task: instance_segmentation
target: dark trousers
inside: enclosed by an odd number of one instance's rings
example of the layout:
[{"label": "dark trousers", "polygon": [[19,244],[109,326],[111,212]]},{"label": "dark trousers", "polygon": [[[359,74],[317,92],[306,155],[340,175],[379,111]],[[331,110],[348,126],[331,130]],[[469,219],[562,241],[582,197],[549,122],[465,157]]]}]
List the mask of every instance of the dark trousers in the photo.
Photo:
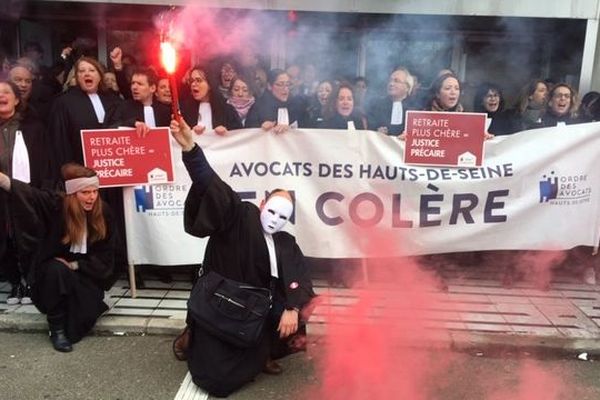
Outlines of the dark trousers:
[{"label": "dark trousers", "polygon": [[40,311],[46,314],[51,329],[65,329],[68,338],[74,343],[80,340],[93,326],[100,315],[109,308],[103,303],[104,291],[97,285],[79,271],[74,271],[58,260],[50,259],[38,265],[36,272],[36,279],[33,288],[33,302]]},{"label": "dark trousers", "polygon": [[0,260],[0,266],[3,274],[11,285],[15,285],[19,284],[21,280],[22,274],[20,270],[19,265],[16,248],[13,239],[7,239],[6,244],[6,249],[3,256]]}]

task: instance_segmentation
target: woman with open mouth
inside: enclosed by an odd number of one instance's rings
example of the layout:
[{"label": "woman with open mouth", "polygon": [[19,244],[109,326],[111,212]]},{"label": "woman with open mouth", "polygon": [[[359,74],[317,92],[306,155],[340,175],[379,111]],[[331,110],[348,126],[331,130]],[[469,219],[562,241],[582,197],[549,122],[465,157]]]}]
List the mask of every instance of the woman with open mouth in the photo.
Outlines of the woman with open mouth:
[{"label": "woman with open mouth", "polygon": [[267,89],[264,93],[255,103],[249,111],[245,124],[247,128],[259,127],[266,131],[272,131],[276,133],[281,133],[291,129],[296,129],[306,127],[308,123],[308,117],[307,108],[305,102],[302,98],[292,96],[291,90],[292,86],[291,78],[288,73],[280,69],[275,69],[268,72]]},{"label": "woman with open mouth", "polygon": [[459,79],[452,73],[447,73],[442,75],[434,81],[432,85],[431,98],[428,110],[431,111],[454,112],[463,112],[465,108],[460,104],[461,86]]},{"label": "woman with open mouth", "polygon": [[[5,81],[0,81],[0,138],[2,145],[0,149],[0,171],[10,177],[19,179],[36,187],[40,187],[43,182],[44,175],[47,171],[47,160],[44,143],[44,128],[40,121],[30,116],[25,118],[26,108],[19,89],[13,82]],[[17,250],[15,233],[11,216],[9,198],[5,192],[0,191],[0,237],[0,267],[11,285],[11,291],[6,300],[7,305],[31,304],[31,297],[29,284],[27,280],[28,271],[20,253]]]},{"label": "woman with open mouth", "polygon": [[552,88],[549,93],[549,98],[545,113],[542,117],[542,125],[545,127],[567,125],[583,122],[579,117],[578,111],[579,103],[577,93],[568,83],[559,83]]},{"label": "woman with open mouth", "polygon": [[103,301],[104,291],[110,288],[114,265],[114,229],[110,209],[98,196],[99,179],[95,171],[75,163],[67,163],[60,169],[65,186],[65,193],[40,190],[17,179],[12,179],[0,172],[0,188],[9,194],[15,231],[28,240],[19,242],[19,251],[29,256],[25,261],[31,267],[32,299],[36,307],[47,316],[52,344],[55,350],[62,352],[72,352],[72,344],[78,342],[93,327],[98,317],[109,308]]},{"label": "woman with open mouth", "polygon": [[495,135],[502,135],[511,133],[511,120],[504,110],[505,102],[503,93],[500,87],[494,83],[484,82],[477,88],[473,103],[473,111],[479,113],[486,113],[488,121],[486,126],[488,126],[487,131]]},{"label": "woman with open mouth", "polygon": [[327,110],[325,114],[325,119],[320,127],[327,129],[362,130],[366,130],[366,121],[354,110],[354,95],[352,85],[348,83],[341,83],[337,89],[330,96]]},{"label": "woman with open mouth", "polygon": [[189,94],[185,94],[184,99],[181,104],[181,112],[184,119],[196,135],[213,132],[219,135],[224,135],[229,130],[240,129],[243,127],[234,108],[226,102],[222,96],[213,91],[208,79],[208,76],[204,68],[200,66],[193,66],[189,75]]},{"label": "woman with open mouth", "polygon": [[72,161],[83,164],[83,157],[80,130],[85,129],[101,129],[111,127],[114,123],[114,113],[118,104],[121,100],[116,96],[106,94],[103,78],[104,74],[104,69],[98,61],[90,57],[81,57],[75,64],[74,68],[76,76],[77,85],[57,98],[50,114],[49,123],[49,142],[51,146],[52,162],[51,168],[57,182],[60,181],[60,167],[64,164]]}]

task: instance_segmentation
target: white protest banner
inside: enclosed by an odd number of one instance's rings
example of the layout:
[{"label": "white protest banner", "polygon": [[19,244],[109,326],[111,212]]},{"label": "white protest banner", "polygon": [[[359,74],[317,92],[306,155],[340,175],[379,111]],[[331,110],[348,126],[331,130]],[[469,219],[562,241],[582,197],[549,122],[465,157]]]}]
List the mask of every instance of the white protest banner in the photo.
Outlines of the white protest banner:
[{"label": "white protest banner", "polygon": [[[600,227],[600,169],[596,167],[600,152],[600,123],[533,130],[494,139],[485,143],[485,161],[482,167],[450,168],[407,166],[403,162],[404,143],[395,138],[369,131],[295,130],[279,135],[252,129],[231,132],[225,137],[202,135],[197,138],[214,170],[245,199],[258,204],[267,192],[277,187],[292,190],[296,203],[295,215],[285,229],[295,235],[306,256],[332,258],[357,257],[376,257],[463,251],[510,249],[567,249],[577,245],[594,245],[598,243]],[[154,202],[144,210],[139,201],[126,204],[127,224],[132,221],[131,214],[154,219],[177,213],[177,218],[164,223],[164,230],[155,232],[149,223],[132,230],[140,233],[133,245],[128,239],[129,253],[148,263],[171,265],[176,262],[166,262],[170,256],[178,263],[198,263],[201,259],[198,241],[192,238],[188,244],[181,220],[183,201],[189,187],[189,179],[182,166],[177,165],[175,185],[156,185],[146,196]],[[160,256],[160,261],[150,261],[146,253]]]}]

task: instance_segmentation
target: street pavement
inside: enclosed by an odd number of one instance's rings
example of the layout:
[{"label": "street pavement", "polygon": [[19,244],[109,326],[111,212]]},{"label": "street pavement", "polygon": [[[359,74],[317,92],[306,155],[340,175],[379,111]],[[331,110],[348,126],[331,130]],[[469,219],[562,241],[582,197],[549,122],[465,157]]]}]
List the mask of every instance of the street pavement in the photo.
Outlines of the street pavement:
[{"label": "street pavement", "polygon": [[[400,337],[399,343],[426,349],[451,350],[476,354],[504,354],[508,352],[526,352],[530,354],[560,354],[567,358],[582,355],[593,359],[600,356],[600,290],[598,286],[581,283],[579,278],[558,270],[553,276],[549,286],[542,289],[534,277],[526,277],[511,288],[501,287],[501,272],[490,266],[466,267],[451,265],[445,267],[443,272],[448,288],[444,291],[434,284],[420,284],[422,276],[410,277],[408,282],[392,282],[375,269],[364,269],[356,285],[352,288],[328,285],[327,280],[315,280],[315,286],[320,298],[308,325],[309,343],[330,340],[337,334],[347,335],[348,331],[338,327],[377,326],[396,327],[386,339],[393,342],[394,334]],[[175,373],[171,380],[185,384],[186,363],[176,363],[170,353],[170,342],[184,326],[186,303],[191,287],[189,281],[177,280],[169,283],[147,280],[145,288],[138,290],[136,298],[131,298],[128,281],[118,281],[105,298],[111,309],[100,318],[93,331],[94,339],[86,339],[76,346],[75,357],[81,357],[89,351],[102,353],[101,348],[95,348],[95,337],[119,343],[132,336],[156,336],[157,346],[150,350],[140,350],[138,359],[118,362],[122,364],[143,365],[152,362],[162,366],[156,372],[161,375]],[[47,330],[45,319],[32,305],[7,306],[4,301],[8,293],[8,285],[0,283],[0,332],[28,331],[34,334],[23,336],[46,342],[48,337],[38,334]],[[156,379],[135,377],[149,390],[148,398],[207,398],[200,390],[193,395],[178,387],[170,387],[168,392],[160,392],[145,384],[145,379]],[[280,388],[260,389],[260,385],[249,390],[263,390],[264,398],[276,398],[295,386],[287,384]],[[87,398],[76,391],[70,394],[50,393],[47,398]],[[304,372],[304,365],[295,380],[304,386],[313,374]],[[306,357],[295,355],[285,363],[305,363]],[[54,353],[47,342],[46,349],[53,357],[65,357]],[[98,366],[109,368],[114,359]],[[84,369],[74,367],[73,373],[81,374]],[[242,390],[239,398],[253,398],[257,393],[245,397]],[[33,368],[28,363],[19,368]],[[151,361],[146,356],[160,358]]]}]

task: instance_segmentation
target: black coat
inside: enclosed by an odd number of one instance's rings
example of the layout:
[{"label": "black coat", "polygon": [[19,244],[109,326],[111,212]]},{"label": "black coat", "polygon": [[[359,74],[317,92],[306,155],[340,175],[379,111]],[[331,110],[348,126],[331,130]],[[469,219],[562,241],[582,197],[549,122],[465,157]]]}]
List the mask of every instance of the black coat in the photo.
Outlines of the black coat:
[{"label": "black coat", "polygon": [[363,120],[360,115],[356,113],[352,113],[349,117],[345,117],[336,112],[332,117],[327,118],[320,123],[318,127],[324,129],[335,129],[348,130],[348,121],[353,121],[355,126],[356,130],[365,130]]},{"label": "black coat", "polygon": [[[62,195],[37,189],[17,180],[11,180],[10,205],[13,216],[15,237],[20,260],[29,271],[28,281],[32,288],[32,298],[36,306],[41,312],[50,314],[54,310],[57,304],[61,304],[61,310],[66,311],[65,324],[67,335],[73,343],[79,340],[91,329],[97,318],[108,308],[103,302],[104,290],[109,289],[114,268],[115,238],[110,209],[104,204],[103,211],[107,229],[106,238],[92,243],[88,241],[86,254],[72,253],[69,245],[64,245],[61,241],[65,233],[65,220]],[[63,267],[59,284],[48,277],[56,278],[56,274],[48,275],[48,264],[56,264],[56,256],[71,262],[76,260],[79,268],[75,272]]]},{"label": "black coat", "polygon": [[287,108],[288,112],[290,126],[297,122],[299,128],[303,128],[307,127],[308,121],[307,104],[305,98],[297,98],[291,97],[285,102],[276,99],[270,91],[266,91],[255,103],[250,109],[245,124],[247,128],[253,128],[260,127],[266,121],[272,121],[277,122],[278,112],[278,108]]},{"label": "black coat", "polygon": [[[135,122],[145,122],[144,117],[144,107],[142,103],[131,98],[120,103],[117,108],[114,123],[120,126],[128,126],[132,127],[135,126]],[[154,100],[152,106],[154,113],[155,122],[157,127],[167,127],[170,125],[171,117],[171,107],[156,100]]]},{"label": "black coat", "polygon": [[[44,185],[52,185],[47,180],[49,170],[44,127],[39,120],[33,118],[27,113],[25,117],[19,120],[17,129],[21,131],[23,136],[29,159],[30,177],[30,184],[35,187],[41,187]],[[15,235],[13,225],[14,216],[11,216],[9,198],[9,194],[0,189],[0,260],[2,260],[8,247],[7,246],[9,238]],[[12,178],[12,171],[2,171]],[[24,264],[21,269],[26,273],[27,271]],[[13,148],[7,150],[12,154]]]},{"label": "black coat", "polygon": [[57,182],[60,178],[60,169],[63,164],[73,161],[83,164],[83,155],[81,137],[80,133],[82,129],[102,129],[115,126],[115,113],[120,100],[115,96],[98,93],[105,111],[105,117],[103,123],[99,123],[89,97],[78,87],[73,87],[55,99],[49,119],[49,137],[52,171],[55,175]]},{"label": "black coat", "polygon": [[386,97],[373,101],[370,105],[369,109],[367,112],[367,119],[368,129],[372,130],[376,130],[382,127],[387,127],[387,135],[396,136],[401,134],[404,130],[406,119],[406,112],[409,108],[406,98],[402,103],[404,116],[402,124],[391,124],[391,118],[393,106],[392,98]]},{"label": "black coat", "polygon": [[572,117],[568,114],[561,116],[557,116],[548,109],[542,117],[542,127],[552,127],[557,126],[558,123],[564,123],[567,125],[575,124],[585,122],[577,117]]},{"label": "black coat", "polygon": [[516,132],[514,127],[513,116],[510,112],[504,111],[492,113],[487,113],[489,118],[493,119],[492,120],[488,128],[488,132],[498,136],[510,134]]},{"label": "black coat", "polygon": [[[204,269],[215,271],[228,278],[255,286],[270,288],[271,280],[269,255],[260,220],[260,211],[254,204],[243,202],[233,190],[205,166],[202,170],[190,173],[194,182],[186,199],[184,211],[184,228],[189,234],[200,237],[209,237],[203,264]],[[192,333],[191,345],[188,354],[188,364],[194,383],[213,395],[226,396],[254,378],[261,372],[269,355],[271,344],[270,330],[277,329],[269,323],[265,324],[265,331],[261,340],[255,347],[241,348],[231,345],[202,329],[188,314],[188,320]],[[302,308],[314,295],[309,275],[301,252],[293,236],[284,231],[273,234],[279,271],[278,287],[283,291],[284,306]],[[202,155],[198,147],[189,153],[184,153],[184,162],[189,171]]]},{"label": "black coat", "polygon": [[37,189],[17,180],[11,180],[10,202],[15,223],[15,230],[19,250],[27,254],[28,266],[34,269],[36,265],[54,257],[61,257],[68,261],[79,261],[79,272],[85,275],[99,287],[105,289],[110,288],[109,281],[112,275],[114,267],[114,224],[111,211],[107,205],[103,203],[103,210],[107,228],[107,237],[103,240],[88,244],[88,251],[86,255],[70,253],[69,245],[62,245],[61,240],[65,232],[65,221],[62,196],[54,192]]},{"label": "black coat", "polygon": [[[243,126],[236,110],[231,105],[227,104],[221,96],[209,94],[209,102],[211,107],[213,128],[220,126],[223,126],[229,130],[241,129]],[[180,104],[181,113],[186,123],[191,127],[197,125],[198,121],[198,113],[200,102],[190,97],[184,97]]]}]

